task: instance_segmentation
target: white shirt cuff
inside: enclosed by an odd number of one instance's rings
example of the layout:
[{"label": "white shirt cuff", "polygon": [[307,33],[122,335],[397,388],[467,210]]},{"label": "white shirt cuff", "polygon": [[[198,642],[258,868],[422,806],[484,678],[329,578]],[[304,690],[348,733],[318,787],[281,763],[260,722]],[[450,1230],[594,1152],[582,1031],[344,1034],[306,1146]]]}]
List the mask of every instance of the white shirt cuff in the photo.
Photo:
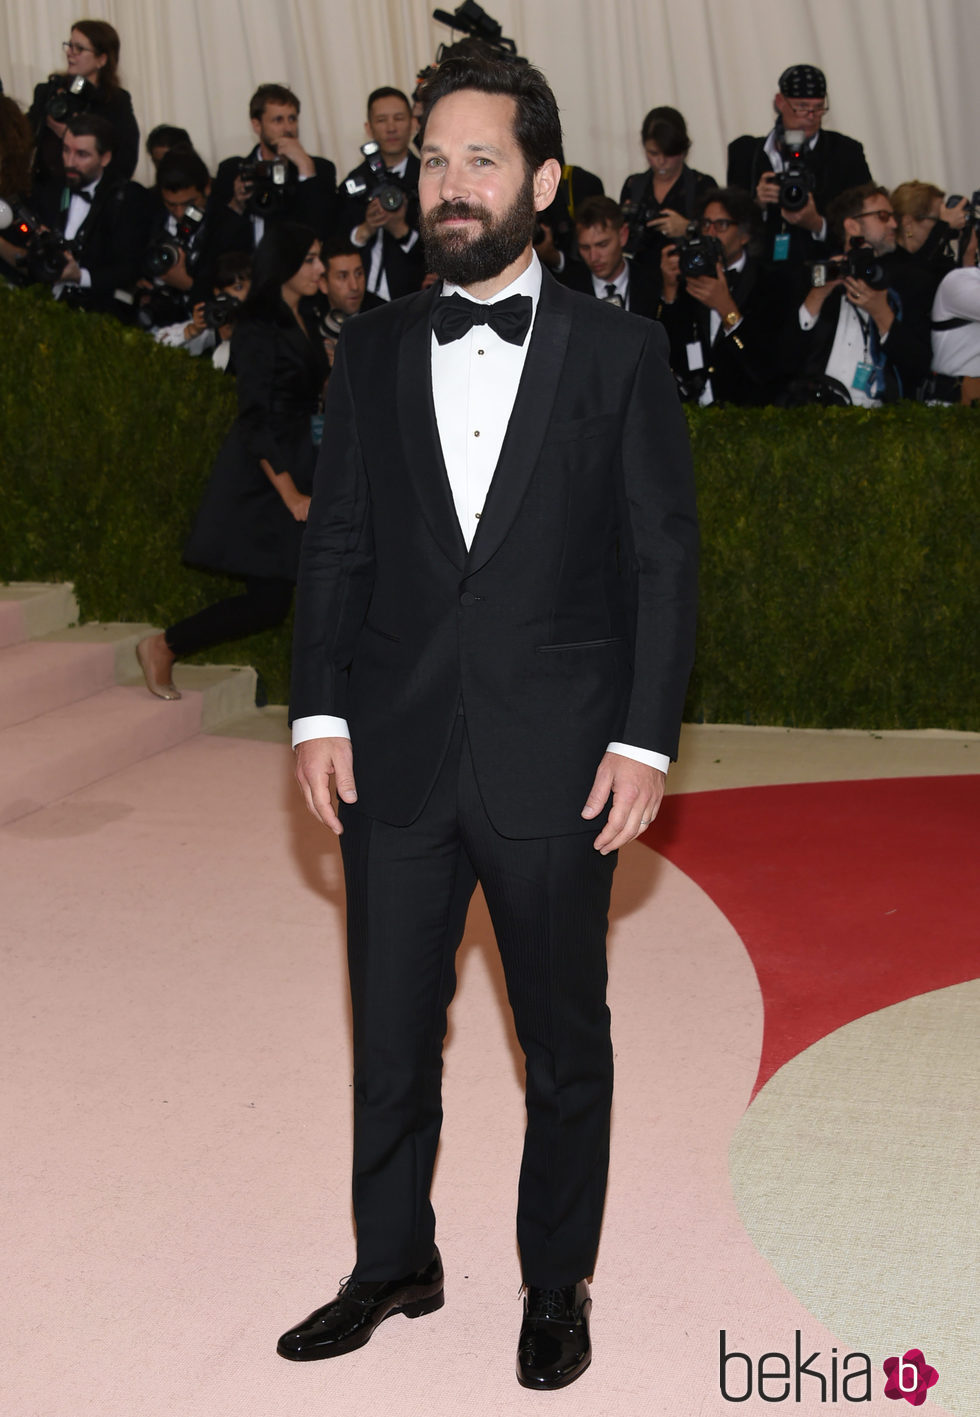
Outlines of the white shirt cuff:
[{"label": "white shirt cuff", "polygon": [[400,241],[401,248],[407,253],[412,250],[419,238],[419,232],[411,228],[408,235]]},{"label": "white shirt cuff", "polygon": [[799,309],[799,324],[802,331],[809,331],[816,324],[817,316],[813,315],[805,306],[801,305]]},{"label": "white shirt cuff", "polygon": [[325,715],[312,715],[296,719],[292,726],[292,745],[294,749],[301,743],[312,739],[330,737],[341,737],[350,738],[349,728],[346,720],[340,717]]},{"label": "white shirt cuff", "polygon": [[350,241],[356,246],[363,249],[365,247],[370,244],[373,237],[370,236],[366,241],[359,240],[357,234],[359,227],[354,227],[350,233]]},{"label": "white shirt cuff", "polygon": [[83,289],[91,288],[92,284],[92,279],[90,271],[84,268],[80,268],[80,275],[78,285]]},{"label": "white shirt cuff", "polygon": [[612,752],[632,759],[657,769],[666,774],[670,764],[670,757],[656,752],[629,745],[616,742],[612,742],[607,745],[607,752]]},{"label": "white shirt cuff", "polygon": [[820,230],[814,234],[817,241],[822,242],[826,242],[828,231],[828,226],[827,219],[823,218]]}]

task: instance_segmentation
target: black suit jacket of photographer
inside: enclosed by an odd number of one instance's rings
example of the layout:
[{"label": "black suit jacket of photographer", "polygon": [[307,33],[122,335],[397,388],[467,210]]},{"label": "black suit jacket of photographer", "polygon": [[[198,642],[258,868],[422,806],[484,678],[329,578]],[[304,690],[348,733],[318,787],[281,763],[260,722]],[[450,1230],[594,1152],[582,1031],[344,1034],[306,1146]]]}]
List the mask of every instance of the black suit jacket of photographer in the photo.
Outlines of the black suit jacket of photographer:
[{"label": "black suit jacket of photographer", "polygon": [[[129,92],[119,88],[109,98],[95,86],[86,105],[86,112],[106,118],[112,125],[114,133],[113,151],[107,174],[113,182],[129,180],[135,170],[139,156],[139,129]],[[36,86],[28,116],[37,137],[33,168],[35,180],[38,184],[63,178],[62,141],[46,124],[46,107],[51,98],[60,91],[66,90],[71,79],[69,75],[55,75]]]},{"label": "black suit jacket of photographer", "polygon": [[[146,192],[140,185],[132,182],[113,182],[104,175],[96,187],[90,209],[73,239],[77,264],[91,273],[91,287],[77,290],[72,296],[73,303],[83,308],[111,312],[124,319],[133,309],[115,299],[116,289],[130,290],[140,274],[142,256],[146,243]],[[39,219],[53,231],[64,233],[70,193],[61,179],[52,179],[35,190],[32,204]]]},{"label": "black suit jacket of photographer", "polygon": [[[806,158],[814,177],[814,199],[818,211],[825,217],[829,203],[844,190],[873,181],[862,146],[857,140],[831,130],[821,130],[818,140]],[[774,170],[765,148],[767,138],[743,135],[728,145],[727,185],[743,188],[755,199],[756,188],[763,175]],[[819,241],[809,232],[787,223],[785,229],[790,238],[787,262],[796,265],[808,260],[822,259],[828,251],[828,245]],[[765,236],[764,257],[772,260],[774,239],[783,231],[784,222],[778,206],[769,204],[761,210]]]},{"label": "black suit jacket of photographer", "polygon": [[[660,282],[653,267],[627,259],[629,312],[650,319],[656,318],[660,299]],[[566,259],[564,267],[557,279],[568,288],[590,296],[596,296],[591,274],[587,266],[579,259]]]},{"label": "black suit jacket of photographer", "polygon": [[[419,291],[425,274],[424,250],[421,239],[416,239],[410,251],[388,231],[383,230],[382,263],[387,280],[390,298],[394,299]],[[344,182],[353,180],[368,187],[365,195],[352,197],[341,187],[340,195],[342,204],[340,226],[342,236],[346,238],[363,222],[368,204],[368,195],[377,183],[366,161],[351,170]],[[406,220],[412,232],[419,232],[419,207],[417,194],[421,160],[413,153],[408,153],[404,178],[392,180],[405,188],[408,195]],[[366,276],[369,272],[370,244],[363,248]]]},{"label": "black suit jacket of photographer", "polygon": [[[324,157],[313,155],[315,175],[297,184],[294,192],[261,214],[266,222],[283,219],[309,225],[321,241],[328,241],[337,231],[339,206],[335,165]],[[260,160],[259,146],[243,157],[228,157],[220,163],[213,181],[210,202],[226,208],[234,194],[234,182],[242,165]],[[240,231],[248,238],[248,245],[229,248],[250,251],[254,248],[254,227],[247,213]]]},{"label": "black suit jacket of photographer", "polygon": [[463,703],[472,760],[488,814],[499,832],[520,839],[596,830],[579,814],[610,740],[674,754],[694,645],[697,534],[688,432],[666,359],[667,340],[660,326],[563,288],[545,273],[524,369],[481,520],[469,551],[461,531],[441,450],[432,397],[431,318],[439,285],[346,323],[328,386],[324,437],[303,547],[295,623],[291,716],[346,716],[351,732],[360,812],[396,825],[411,823],[427,800]]},{"label": "black suit jacket of photographer", "polygon": [[[688,397],[697,397],[704,382],[699,375],[710,377],[716,404],[761,405],[772,401],[779,370],[778,359],[779,332],[790,311],[783,282],[775,279],[759,260],[749,255],[742,270],[732,274],[728,286],[743,321],[730,333],[722,325],[711,340],[711,309],[693,297],[682,284],[673,303],[660,305],[658,315],[670,339],[670,364]],[[701,352],[701,370],[690,369],[689,346],[697,343]],[[699,387],[692,393],[692,384]]]},{"label": "black suit jacket of photographer", "polygon": [[[898,314],[881,349],[885,359],[885,402],[914,397],[917,386],[927,375],[931,366],[931,278],[901,248],[881,259]],[[782,325],[779,358],[784,377],[791,380],[797,377],[823,374],[832,349],[844,293],[841,286],[827,297],[811,330],[805,331],[799,327],[798,310],[809,289],[809,272],[795,286],[796,298]]]}]

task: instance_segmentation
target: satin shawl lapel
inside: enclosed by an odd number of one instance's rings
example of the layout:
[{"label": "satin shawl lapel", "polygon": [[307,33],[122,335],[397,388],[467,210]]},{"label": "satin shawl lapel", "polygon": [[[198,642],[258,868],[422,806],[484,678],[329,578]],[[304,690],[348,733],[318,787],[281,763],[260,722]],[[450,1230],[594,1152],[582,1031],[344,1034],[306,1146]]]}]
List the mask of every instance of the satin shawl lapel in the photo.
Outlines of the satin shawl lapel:
[{"label": "satin shawl lapel", "polygon": [[539,456],[560,380],[572,321],[572,307],[575,299],[547,274],[543,273],[540,297],[523,371],[511,416],[480,521],[466,563],[466,574],[472,574],[489,560],[501,544],[518,512]]},{"label": "satin shawl lapel", "polygon": [[460,526],[444,461],[436,421],[431,382],[431,310],[440,287],[436,284],[422,296],[413,299],[407,310],[397,358],[397,380],[396,399],[402,448],[423,514],[433,536],[451,562],[462,571],[466,558],[466,546]]}]

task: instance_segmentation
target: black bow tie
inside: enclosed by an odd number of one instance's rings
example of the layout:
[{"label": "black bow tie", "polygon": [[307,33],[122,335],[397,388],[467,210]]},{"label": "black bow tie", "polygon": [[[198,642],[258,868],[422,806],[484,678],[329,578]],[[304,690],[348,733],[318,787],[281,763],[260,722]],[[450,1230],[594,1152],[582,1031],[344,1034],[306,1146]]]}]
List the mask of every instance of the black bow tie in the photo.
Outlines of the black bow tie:
[{"label": "black bow tie", "polygon": [[532,321],[533,305],[531,297],[516,295],[493,304],[480,304],[456,294],[437,299],[432,316],[433,331],[440,345],[462,338],[475,325],[487,325],[503,340],[518,346],[523,345]]},{"label": "black bow tie", "polygon": [[69,188],[69,202],[72,197],[79,197],[87,203],[92,204],[94,193],[81,189],[73,189]]}]

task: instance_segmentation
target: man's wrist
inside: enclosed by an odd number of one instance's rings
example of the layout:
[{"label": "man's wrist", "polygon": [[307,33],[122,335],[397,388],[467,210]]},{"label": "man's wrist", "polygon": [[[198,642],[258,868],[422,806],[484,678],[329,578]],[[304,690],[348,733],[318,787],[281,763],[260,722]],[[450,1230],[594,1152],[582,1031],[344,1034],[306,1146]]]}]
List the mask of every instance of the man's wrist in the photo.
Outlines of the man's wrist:
[{"label": "man's wrist", "polygon": [[340,737],[351,738],[347,722],[344,718],[330,715],[311,715],[294,719],[292,726],[292,746],[294,750],[300,743],[317,738],[332,737]]},{"label": "man's wrist", "polygon": [[612,742],[607,745],[606,751],[626,757],[657,769],[666,775],[671,761],[669,755],[662,754],[655,751],[617,742]]}]

